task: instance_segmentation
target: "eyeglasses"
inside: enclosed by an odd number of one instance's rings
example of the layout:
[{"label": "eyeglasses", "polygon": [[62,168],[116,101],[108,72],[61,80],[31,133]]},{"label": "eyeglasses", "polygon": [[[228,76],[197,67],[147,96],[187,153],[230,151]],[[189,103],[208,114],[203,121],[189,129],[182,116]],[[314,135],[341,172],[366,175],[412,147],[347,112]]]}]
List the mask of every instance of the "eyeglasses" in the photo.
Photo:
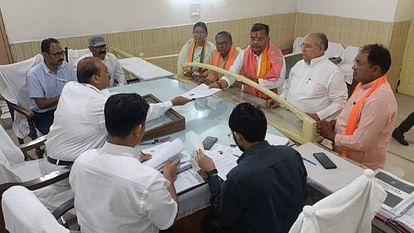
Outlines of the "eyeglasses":
[{"label": "eyeglasses", "polygon": [[354,60],[353,63],[355,66],[361,67],[365,66],[370,67],[373,65],[369,63],[363,63],[359,60]]},{"label": "eyeglasses", "polygon": [[314,45],[302,43],[300,46],[302,50],[304,49],[308,49],[317,48],[319,47],[315,45],[314,47]]},{"label": "eyeglasses", "polygon": [[48,51],[48,55],[49,54],[56,57],[60,57],[65,55],[65,51],[60,51],[62,52],[50,53]]},{"label": "eyeglasses", "polygon": [[92,48],[97,49],[99,50],[100,49],[107,49],[107,45],[102,45],[100,46],[96,46]]},{"label": "eyeglasses", "polygon": [[200,35],[205,35],[208,33],[204,31],[193,31],[193,34]]}]

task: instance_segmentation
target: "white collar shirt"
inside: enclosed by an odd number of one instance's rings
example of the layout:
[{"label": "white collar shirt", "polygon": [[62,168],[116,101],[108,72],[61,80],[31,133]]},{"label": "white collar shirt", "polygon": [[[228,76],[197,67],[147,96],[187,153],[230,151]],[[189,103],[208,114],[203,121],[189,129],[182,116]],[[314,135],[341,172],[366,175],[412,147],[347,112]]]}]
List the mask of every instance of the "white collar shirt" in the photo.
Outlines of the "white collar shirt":
[{"label": "white collar shirt", "polygon": [[322,56],[317,58],[312,59],[309,65],[302,60],[296,63],[292,68],[289,75],[289,79],[286,80],[281,96],[301,110],[303,112],[316,113],[321,120],[329,118],[339,112],[344,106],[347,99],[347,88],[344,79],[344,75],[339,71],[338,67],[334,64],[325,56]]},{"label": "white collar shirt", "polygon": [[143,232],[148,233],[155,233],[168,228],[172,225],[176,216],[178,209],[177,203],[172,198],[167,189],[169,182],[156,170],[141,164],[137,158],[139,152],[135,148],[117,145],[106,142],[102,148],[87,151],[80,155],[72,167],[69,182],[75,194],[75,207],[82,232],[87,233],[91,232],[98,233],[110,232],[127,233]]},{"label": "white collar shirt", "polygon": [[[111,53],[107,53],[103,61],[103,62],[108,68],[111,78],[109,87],[111,87],[116,86],[115,81],[120,85],[126,85],[127,83],[122,67],[120,63],[115,55]],[[82,56],[75,62],[74,67],[76,73],[77,67],[77,65],[80,60],[86,57],[91,57],[94,55],[90,52]]]},{"label": "white collar shirt", "polygon": [[[46,148],[48,156],[55,159],[67,161],[73,161],[83,152],[89,149],[93,149],[102,147],[106,140],[107,136],[107,132],[105,127],[104,108],[105,103],[109,95],[109,91],[102,91],[89,84],[84,84],[76,82],[70,82],[63,88],[57,108],[54,114],[54,121],[47,136]],[[159,117],[172,107],[171,101],[161,102],[163,103],[150,104],[146,121],[150,121]]]}]

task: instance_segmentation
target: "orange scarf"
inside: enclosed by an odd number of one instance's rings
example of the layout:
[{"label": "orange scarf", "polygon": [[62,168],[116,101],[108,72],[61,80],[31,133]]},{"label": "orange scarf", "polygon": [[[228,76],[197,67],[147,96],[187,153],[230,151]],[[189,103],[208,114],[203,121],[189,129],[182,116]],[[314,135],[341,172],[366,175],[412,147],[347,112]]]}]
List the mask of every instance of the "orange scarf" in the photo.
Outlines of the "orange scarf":
[{"label": "orange scarf", "polygon": [[[360,118],[359,120],[361,110],[365,103],[368,97],[375,91],[384,83],[388,80],[387,79],[386,75],[384,75],[376,80],[375,80],[373,84],[365,94],[359,98],[359,100],[355,103],[353,108],[352,109],[348,119],[345,131],[345,135],[352,135],[359,123]],[[345,157],[348,155],[348,150],[344,149],[340,149],[340,154]],[[355,89],[354,94],[358,92],[361,87],[361,83],[359,83]]]},{"label": "orange scarf", "polygon": [[[232,46],[227,56],[227,58],[224,62],[224,69],[229,70],[234,61],[236,52],[236,49],[233,47]],[[221,55],[218,51],[214,56],[213,61],[213,65],[218,66],[219,66],[219,63]]]},{"label": "orange scarf", "polygon": [[[257,76],[257,62],[253,50],[249,46],[245,51],[243,62],[243,72],[252,78],[253,81],[257,82],[258,79],[272,80],[276,80],[280,77],[280,73],[283,65],[283,55],[280,49],[270,43],[266,47],[262,53],[261,65],[260,66],[259,74]],[[243,90],[248,93],[259,97],[267,100],[270,98],[259,91],[247,85],[243,85]],[[272,91],[276,92],[276,89],[272,89]]]},{"label": "orange scarf", "polygon": [[[194,51],[196,47],[196,44],[194,39],[191,46],[191,47],[188,48],[187,55],[187,61],[189,62],[193,62],[194,55]],[[205,49],[207,41],[203,46],[200,56],[200,58],[199,62],[202,63],[204,62],[204,59]],[[186,67],[186,71],[191,71],[192,69],[192,67]]]}]

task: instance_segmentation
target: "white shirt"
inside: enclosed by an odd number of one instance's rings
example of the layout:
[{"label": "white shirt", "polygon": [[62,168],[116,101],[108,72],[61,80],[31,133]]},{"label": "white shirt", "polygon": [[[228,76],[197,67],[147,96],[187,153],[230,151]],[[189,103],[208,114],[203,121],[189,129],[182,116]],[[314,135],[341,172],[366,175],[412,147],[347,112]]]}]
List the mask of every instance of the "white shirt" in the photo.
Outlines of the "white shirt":
[{"label": "white shirt", "polygon": [[[283,58],[283,62],[279,77],[277,80],[270,80],[258,79],[258,81],[259,85],[264,87],[268,89],[273,89],[277,88],[278,89],[282,88],[283,85],[285,80],[286,70],[286,63],[284,57]],[[244,50],[239,53],[239,54],[235,60],[229,71],[238,74],[241,72],[243,65],[244,54]],[[253,54],[256,59],[256,63],[258,67],[256,68],[257,72],[257,75],[259,75],[262,57],[263,52],[259,55]],[[234,84],[235,80],[235,79],[231,77],[223,76],[221,79],[225,80],[227,82],[228,86],[229,87]]]},{"label": "white shirt", "polygon": [[[117,58],[114,54],[110,53],[107,53],[103,61],[104,63],[108,68],[111,77],[109,86],[112,87],[114,86],[114,80],[116,80],[119,86],[120,85],[126,85],[127,83],[122,67],[119,62]],[[92,57],[93,55],[90,51],[89,53],[82,56],[74,63],[75,74],[77,70],[77,65],[80,60],[86,57]]]},{"label": "white shirt", "polygon": [[135,148],[105,143],[104,148],[91,150],[82,153],[72,166],[69,181],[75,195],[75,207],[79,223],[84,233],[102,233],[106,232],[129,233],[143,232],[148,233],[156,233],[161,229],[166,229],[172,225],[176,216],[178,209],[177,203],[172,198],[167,189],[169,182],[157,171],[150,167],[141,164],[137,158],[138,152]]},{"label": "white shirt", "polygon": [[[107,137],[107,132],[105,127],[104,110],[104,106],[106,101],[109,96],[106,91],[102,91],[89,84],[84,84],[76,82],[70,82],[65,85],[62,91],[57,108],[54,115],[54,121],[47,136],[46,146],[47,154],[51,158],[68,161],[73,161],[83,152],[87,150],[102,147]],[[147,114],[147,121],[157,118],[163,114],[172,107],[171,101],[155,104],[151,104]]]},{"label": "white shirt", "polygon": [[317,58],[312,59],[309,65],[302,60],[296,63],[292,68],[282,91],[281,96],[301,110],[303,112],[316,113],[321,120],[328,118],[341,110],[345,105],[347,98],[347,88],[344,79],[344,75],[339,71],[338,67],[334,64],[325,56],[322,56]]}]

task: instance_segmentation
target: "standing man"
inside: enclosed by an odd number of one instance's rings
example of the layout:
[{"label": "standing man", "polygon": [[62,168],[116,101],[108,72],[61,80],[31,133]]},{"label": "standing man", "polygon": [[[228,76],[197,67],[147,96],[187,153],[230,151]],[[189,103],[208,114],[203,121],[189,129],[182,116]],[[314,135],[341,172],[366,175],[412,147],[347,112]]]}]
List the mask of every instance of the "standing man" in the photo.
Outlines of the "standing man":
[{"label": "standing man", "polygon": [[[210,61],[209,63],[213,65],[224,69],[229,70],[238,56],[242,51],[239,47],[235,48],[233,45],[232,37],[230,33],[226,31],[221,31],[215,36],[216,48],[212,53],[210,57]],[[219,80],[223,75],[217,72],[209,70],[208,75],[205,81],[206,84],[210,84]]]},{"label": "standing man", "polygon": [[[99,148],[103,146],[108,136],[105,127],[104,110],[104,106],[109,96],[106,91],[101,91],[108,87],[110,78],[108,69],[101,59],[94,57],[86,57],[79,62],[77,69],[78,82],[71,82],[66,85],[62,92],[61,98],[55,114],[55,120],[52,126],[46,142],[47,159],[51,164],[64,166],[71,165],[80,154],[89,149]],[[180,96],[168,101],[150,105],[147,116],[147,121],[157,118],[162,115],[173,106],[185,104],[191,100]]]},{"label": "standing man", "polygon": [[355,63],[353,67],[355,79],[360,82],[346,104],[336,121],[319,121],[318,128],[320,135],[333,141],[335,148],[340,154],[363,164],[372,169],[383,168],[386,157],[386,149],[392,133],[395,122],[397,111],[397,103],[393,92],[387,80],[386,72],[388,71],[391,64],[391,57],[389,51],[381,45],[377,44],[371,44],[363,47],[355,59]]},{"label": "standing man", "polygon": [[110,97],[105,104],[105,123],[108,134],[108,138],[102,148],[89,150],[81,154],[72,167],[69,179],[72,188],[75,194],[75,209],[83,232],[115,232],[122,233],[143,232],[154,233],[169,228],[175,220],[178,210],[178,200],[174,185],[174,179],[179,161],[172,162],[168,160],[164,167],[163,174],[153,168],[143,165],[137,157],[138,151],[135,146],[139,144],[143,137],[145,129],[145,122],[149,106],[142,97],[136,94],[118,94]]},{"label": "standing man", "polygon": [[197,154],[196,160],[200,168],[208,174],[208,184],[212,194],[211,203],[217,213],[217,219],[220,225],[237,229],[241,229],[241,232],[250,233],[256,232],[265,233],[287,233],[301,211],[304,204],[307,175],[301,156],[298,152],[287,146],[272,146],[265,139],[267,127],[267,121],[262,111],[248,103],[241,103],[234,108],[229,119],[229,125],[236,143],[243,153],[237,161],[237,166],[228,173],[226,181],[222,182],[218,175],[214,162],[199,150]]},{"label": "standing man", "polygon": [[70,65],[64,62],[64,52],[59,41],[53,38],[49,38],[41,41],[41,50],[43,57],[43,61],[32,68],[27,75],[27,83],[29,91],[30,103],[29,102],[30,109],[34,114],[34,123],[36,128],[43,134],[48,134],[50,126],[51,126],[54,120],[54,115],[63,87],[67,82],[76,80],[76,75]]},{"label": "standing man", "polygon": [[[269,33],[269,26],[261,23],[255,23],[250,30],[250,45],[238,56],[230,70],[232,72],[242,75],[275,92],[277,92],[277,88],[281,88],[284,82],[286,69],[286,65],[281,50],[276,46],[270,42]],[[220,80],[210,85],[210,87],[223,89],[229,87],[234,84],[235,80],[231,77],[223,76]],[[242,88],[246,92],[264,99],[268,99],[270,98],[259,91],[247,85],[243,85]]]},{"label": "standing man", "polygon": [[124,73],[120,64],[116,56],[111,53],[107,53],[107,45],[103,36],[95,36],[88,39],[90,53],[87,54],[79,58],[77,62],[75,62],[75,71],[78,62],[82,59],[86,57],[92,57],[90,56],[96,57],[102,60],[104,64],[108,67],[110,75],[110,83],[109,87],[120,85],[126,85],[127,83]]},{"label": "standing man", "polygon": [[310,33],[305,37],[302,45],[303,59],[295,64],[290,71],[289,78],[285,82],[281,96],[317,121],[326,119],[341,111],[345,104],[347,99],[347,88],[344,79],[344,75],[339,71],[338,67],[329,60],[325,55],[328,45],[328,39],[324,33]]}]

